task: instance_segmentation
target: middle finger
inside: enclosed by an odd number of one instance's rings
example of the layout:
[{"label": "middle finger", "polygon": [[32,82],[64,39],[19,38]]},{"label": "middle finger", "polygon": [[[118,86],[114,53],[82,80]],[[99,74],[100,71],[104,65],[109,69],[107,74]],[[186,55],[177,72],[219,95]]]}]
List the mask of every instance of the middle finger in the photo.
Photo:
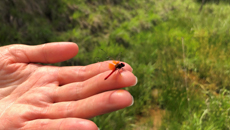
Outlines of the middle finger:
[{"label": "middle finger", "polygon": [[118,72],[109,78],[110,79],[104,80],[104,78],[111,72],[109,71],[108,71],[89,79],[83,82],[78,82],[72,83],[56,88],[54,95],[54,102],[71,101],[76,100],[80,100],[91,96],[105,91],[117,89],[121,88],[135,85],[137,81],[136,77],[129,71],[124,71],[120,73],[118,73]]}]

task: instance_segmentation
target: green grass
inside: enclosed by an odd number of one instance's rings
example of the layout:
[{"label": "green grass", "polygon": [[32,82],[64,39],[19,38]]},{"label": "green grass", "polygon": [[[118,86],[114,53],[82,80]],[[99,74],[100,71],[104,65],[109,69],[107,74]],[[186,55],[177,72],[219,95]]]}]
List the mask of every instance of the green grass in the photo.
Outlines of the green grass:
[{"label": "green grass", "polygon": [[[135,87],[125,88],[134,96],[135,102],[133,106],[111,113],[99,116],[92,119],[101,129],[133,129],[138,128],[135,124],[138,120],[137,115],[146,117],[150,115],[149,110],[157,106],[166,111],[160,129],[187,129],[189,130],[230,129],[229,120],[229,99],[230,79],[229,81],[230,67],[230,24],[230,7],[229,2],[223,0],[215,1],[208,1],[199,13],[201,3],[194,0],[189,0],[185,1],[181,0],[170,1],[164,0],[159,1],[153,0],[139,0],[117,1],[113,0],[105,1],[97,0],[93,1],[89,0],[82,1],[74,0],[59,0],[52,8],[57,9],[58,12],[50,11],[53,21],[41,14],[34,20],[28,19],[36,14],[25,12],[21,14],[23,17],[19,18],[15,12],[18,8],[13,8],[12,13],[17,18],[25,21],[26,28],[22,28],[18,26],[11,26],[15,23],[6,23],[0,30],[0,36],[1,43],[11,44],[15,42],[20,42],[28,44],[37,44],[45,42],[58,41],[72,41],[78,43],[80,49],[79,55],[69,62],[65,62],[61,65],[70,65],[74,62],[79,65],[85,65],[100,61],[106,60],[106,56],[100,49],[105,50],[109,56],[115,58],[121,54],[121,60],[130,64],[134,68],[133,72],[138,78],[138,83]],[[154,98],[152,94],[153,89],[159,90],[158,96]],[[150,129],[154,125],[148,121],[145,126]],[[182,37],[184,39],[185,53],[183,58]],[[43,23],[39,27],[37,23]],[[185,81],[187,78],[187,85]]]}]

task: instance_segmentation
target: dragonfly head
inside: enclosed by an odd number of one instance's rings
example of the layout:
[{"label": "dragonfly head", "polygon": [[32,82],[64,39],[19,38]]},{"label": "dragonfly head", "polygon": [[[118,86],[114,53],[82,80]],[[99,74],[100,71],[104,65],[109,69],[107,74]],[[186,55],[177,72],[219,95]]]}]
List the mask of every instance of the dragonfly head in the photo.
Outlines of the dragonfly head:
[{"label": "dragonfly head", "polygon": [[121,68],[125,66],[125,64],[124,63],[120,63]]}]

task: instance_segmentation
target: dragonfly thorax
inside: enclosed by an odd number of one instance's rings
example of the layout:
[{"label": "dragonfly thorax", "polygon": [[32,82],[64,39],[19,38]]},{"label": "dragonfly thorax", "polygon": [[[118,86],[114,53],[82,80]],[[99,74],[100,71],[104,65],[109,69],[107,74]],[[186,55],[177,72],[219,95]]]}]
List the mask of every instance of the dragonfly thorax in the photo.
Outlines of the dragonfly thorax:
[{"label": "dragonfly thorax", "polygon": [[115,67],[116,69],[120,69],[126,65],[123,63],[119,63],[121,64],[116,64]]}]

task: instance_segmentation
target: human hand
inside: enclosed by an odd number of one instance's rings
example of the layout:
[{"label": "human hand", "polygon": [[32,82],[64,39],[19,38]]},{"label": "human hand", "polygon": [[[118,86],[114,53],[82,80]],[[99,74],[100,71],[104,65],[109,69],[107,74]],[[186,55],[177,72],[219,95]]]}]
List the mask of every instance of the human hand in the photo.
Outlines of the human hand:
[{"label": "human hand", "polygon": [[58,129],[78,129],[97,130],[97,125],[88,119],[92,117],[124,108],[131,105],[133,101],[133,99],[129,92],[122,90],[115,90],[121,88],[135,85],[137,81],[136,77],[131,73],[132,69],[128,64],[125,64],[125,71],[122,71],[121,74],[114,74],[107,80],[103,80],[110,72],[108,68],[104,66],[109,62],[102,62],[93,64],[86,66],[59,67],[55,66],[46,66],[33,63],[54,63],[63,61],[74,57],[78,51],[78,46],[74,43],[67,43],[52,43],[35,46],[19,45],[13,45],[0,47],[0,125],[0,129],[41,129],[45,130]]}]

